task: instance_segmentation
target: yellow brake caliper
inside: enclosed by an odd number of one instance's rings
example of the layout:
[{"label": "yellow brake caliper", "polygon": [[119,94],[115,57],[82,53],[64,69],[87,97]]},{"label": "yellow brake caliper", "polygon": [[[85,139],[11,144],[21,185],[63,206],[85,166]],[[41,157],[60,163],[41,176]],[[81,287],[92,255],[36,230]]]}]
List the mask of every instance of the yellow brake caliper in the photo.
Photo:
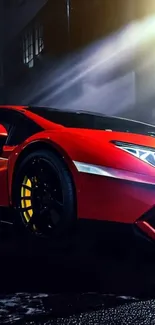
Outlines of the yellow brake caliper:
[{"label": "yellow brake caliper", "polygon": [[23,183],[23,185],[24,185],[30,188],[31,189],[26,188],[23,186],[21,188],[21,206],[23,209],[27,208],[27,210],[23,212],[24,217],[27,223],[28,222],[29,222],[32,216],[33,216],[32,201],[31,195],[32,183],[30,179],[26,176],[25,177]]}]

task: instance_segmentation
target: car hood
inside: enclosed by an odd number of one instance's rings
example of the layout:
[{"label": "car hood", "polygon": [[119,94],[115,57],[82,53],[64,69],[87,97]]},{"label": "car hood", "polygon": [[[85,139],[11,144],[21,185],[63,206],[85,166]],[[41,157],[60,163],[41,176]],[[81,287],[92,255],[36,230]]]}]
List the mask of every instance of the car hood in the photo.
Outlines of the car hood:
[{"label": "car hood", "polygon": [[148,124],[136,121],[126,119],[122,118],[112,117],[103,117],[102,123],[92,125],[91,128],[67,128],[67,133],[69,133],[71,137],[78,137],[83,138],[83,141],[86,141],[88,138],[92,140],[92,144],[101,145],[99,144],[104,144],[111,142],[111,143],[116,141],[132,143],[138,145],[147,146],[155,148],[155,126]]}]

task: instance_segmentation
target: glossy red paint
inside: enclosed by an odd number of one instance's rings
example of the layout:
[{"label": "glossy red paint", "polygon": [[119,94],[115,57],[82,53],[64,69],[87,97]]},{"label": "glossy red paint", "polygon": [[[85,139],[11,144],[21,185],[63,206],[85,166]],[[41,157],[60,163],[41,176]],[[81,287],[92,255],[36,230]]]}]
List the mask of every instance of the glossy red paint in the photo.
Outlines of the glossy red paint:
[{"label": "glossy red paint", "polygon": [[41,132],[34,136],[30,138],[23,144],[23,148],[27,145],[33,141],[39,141],[44,139],[52,142],[62,150],[69,156],[71,160],[102,166],[129,171],[139,174],[144,174],[155,177],[155,168],[130,154],[121,150],[111,143],[112,140],[123,141],[136,144],[143,145],[155,148],[155,139],[147,136],[136,135],[116,132],[111,133],[106,131],[102,131],[69,129],[62,127],[57,126],[55,123],[51,123],[55,125],[55,128]]},{"label": "glossy red paint", "polygon": [[[106,137],[106,132],[102,132],[102,136],[104,137],[104,143],[100,142],[100,146],[92,145],[94,139],[90,138],[87,142],[85,133],[82,137],[82,130],[79,137],[79,132],[72,130],[54,131],[46,131],[30,138],[20,147],[16,149],[10,159],[12,172],[13,172],[16,160],[22,151],[30,144],[35,141],[43,141],[50,142],[59,151],[66,161],[72,173],[77,191],[78,213],[78,218],[80,218],[115,221],[127,223],[133,223],[144,213],[151,208],[155,201],[155,187],[143,186],[140,184],[147,181],[155,185],[155,171],[153,167],[148,165],[135,157],[115,147],[109,141],[113,138],[111,134]],[[132,183],[125,180],[116,180],[112,178],[87,174],[78,173],[72,161],[74,160],[81,161],[102,166],[107,166],[116,169],[125,171],[125,165],[127,170],[134,173],[138,176],[143,178],[138,185],[137,181]],[[109,152],[112,151],[110,156],[101,153],[106,152],[105,146]],[[95,135],[95,144],[98,140],[98,134]],[[120,162],[120,168],[114,167]],[[116,135],[115,133],[114,139],[116,139]],[[130,136],[127,137],[130,141]]]},{"label": "glossy red paint", "polygon": [[0,136],[8,137],[7,136],[8,134],[6,129],[5,128],[1,123],[0,125]]},{"label": "glossy red paint", "polygon": [[[69,155],[70,159],[78,161],[117,169],[131,171],[139,174],[140,173],[152,176],[155,176],[155,168],[136,158],[130,154],[125,152],[118,148],[110,142],[113,140],[121,141],[150,147],[155,148],[155,138],[148,136],[122,132],[114,132],[93,130],[81,129],[76,129],[66,128],[57,124],[49,122],[35,114],[25,110],[25,115],[32,119],[41,125],[45,128],[44,137],[51,140],[61,148]],[[38,134],[33,137],[32,141],[39,140],[42,135]],[[30,139],[27,141],[31,141]]]},{"label": "glossy red paint", "polygon": [[0,108],[11,109],[19,111],[21,111],[25,112],[25,110],[29,107],[27,106],[21,106],[17,105],[19,106],[15,105],[0,105]]},{"label": "glossy red paint", "polygon": [[80,218],[84,218],[91,219],[119,222],[132,224],[138,219],[155,204],[155,186],[152,187],[145,185],[139,183],[115,179],[94,175],[85,174],[81,174],[81,186],[80,191],[78,194],[78,214]]},{"label": "glossy red paint", "polygon": [[15,150],[16,146],[9,146],[5,145],[4,147],[3,145],[3,150],[2,157],[5,158],[9,158],[12,152]]},{"label": "glossy red paint", "polygon": [[[77,202],[77,215],[79,219],[85,219],[121,222],[131,224],[137,224],[140,217],[152,208],[155,204],[155,168],[139,159],[115,146],[111,141],[116,140],[145,146],[155,148],[155,139],[154,137],[122,132],[115,132],[67,128],[57,124],[50,122],[27,110],[23,106],[16,108],[23,111],[24,114],[36,122],[44,128],[44,131],[40,132],[29,138],[21,145],[14,147],[9,147],[5,146],[3,149],[3,157],[8,158],[8,193],[4,184],[7,180],[6,174],[7,166],[5,168],[5,177],[3,174],[3,185],[6,191],[6,195],[3,202],[3,205],[8,205],[7,196],[12,203],[12,187],[13,173],[15,169],[17,161],[23,151],[34,143],[40,142],[43,146],[45,142],[51,144],[61,155],[66,162],[72,174],[76,190]],[[112,177],[93,175],[79,172],[75,166],[74,161],[100,166],[106,168],[113,173]],[[151,238],[155,239],[154,230],[143,222],[138,224],[139,228]]]},{"label": "glossy red paint", "polygon": [[0,206],[9,206],[9,201],[8,184],[8,177],[7,179],[8,171],[8,159],[0,158]]},{"label": "glossy red paint", "polygon": [[77,193],[78,193],[80,187],[80,183],[81,181],[79,177],[79,174],[71,158],[66,150],[60,145],[58,140],[57,139],[61,138],[62,135],[59,128],[58,129],[59,131],[55,130],[51,132],[50,131],[46,132],[46,131],[38,133],[37,135],[31,137],[27,140],[21,145],[15,148],[10,156],[9,161],[8,175],[9,183],[9,192],[10,202],[12,202],[12,183],[14,170],[17,162],[20,157],[20,154],[30,146],[38,142],[44,146],[45,143],[51,145],[51,147],[55,148],[60,155],[61,155],[68,166],[72,175],[74,180]]}]

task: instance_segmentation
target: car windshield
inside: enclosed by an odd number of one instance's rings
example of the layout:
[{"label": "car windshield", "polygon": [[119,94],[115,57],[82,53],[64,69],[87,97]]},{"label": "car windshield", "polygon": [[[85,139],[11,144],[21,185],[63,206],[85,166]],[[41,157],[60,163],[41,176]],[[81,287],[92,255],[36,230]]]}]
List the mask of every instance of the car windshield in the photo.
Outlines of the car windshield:
[{"label": "car windshield", "polygon": [[79,128],[97,130],[110,130],[115,131],[130,132],[138,134],[146,134],[154,136],[155,134],[155,127],[152,125],[146,124],[139,122],[111,116],[107,116],[103,114],[96,113],[83,111],[75,111],[60,110],[51,108],[37,107],[29,107],[28,110],[48,120],[53,122],[64,126],[70,128]]},{"label": "car windshield", "polygon": [[33,107],[29,108],[29,110],[34,113],[48,120],[62,125],[66,127],[73,128],[97,129],[105,129],[105,122],[104,115],[97,114],[81,111],[76,112],[72,111],[54,109],[39,107]]}]

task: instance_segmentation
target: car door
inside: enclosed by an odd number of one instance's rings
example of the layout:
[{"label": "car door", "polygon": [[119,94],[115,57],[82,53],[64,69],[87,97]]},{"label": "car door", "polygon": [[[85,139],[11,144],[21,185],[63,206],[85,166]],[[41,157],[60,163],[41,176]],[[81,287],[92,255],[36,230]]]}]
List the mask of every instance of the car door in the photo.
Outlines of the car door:
[{"label": "car door", "polygon": [[7,171],[8,159],[4,157],[3,156],[3,148],[6,142],[8,136],[8,132],[5,124],[0,124],[0,206],[7,206],[9,202],[8,201],[8,194],[7,177]]},{"label": "car door", "polygon": [[16,112],[13,112],[13,110],[11,110],[0,108],[0,206],[9,206],[9,202],[8,181],[8,159],[10,154],[14,148],[13,146],[8,147],[7,144],[9,137],[16,121],[17,121],[17,117]]},{"label": "car door", "polygon": [[26,117],[22,112],[7,108],[0,108],[0,206],[9,206],[10,202],[9,198],[8,179],[8,170],[9,158],[16,147],[23,142],[29,137],[36,133],[41,131],[42,128]]}]

